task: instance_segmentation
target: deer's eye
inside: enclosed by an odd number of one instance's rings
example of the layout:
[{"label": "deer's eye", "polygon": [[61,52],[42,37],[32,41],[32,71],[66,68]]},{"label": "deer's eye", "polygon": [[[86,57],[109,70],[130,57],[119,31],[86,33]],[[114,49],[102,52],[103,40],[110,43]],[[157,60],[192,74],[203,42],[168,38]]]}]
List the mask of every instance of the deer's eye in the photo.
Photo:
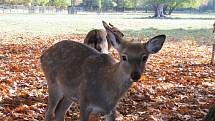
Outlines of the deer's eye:
[{"label": "deer's eye", "polygon": [[97,47],[97,49],[100,53],[102,49],[101,48],[101,47]]},{"label": "deer's eye", "polygon": [[142,57],[142,61],[146,61],[148,58],[148,56],[143,55]]},{"label": "deer's eye", "polygon": [[122,59],[123,61],[127,61],[128,60],[126,55],[122,55]]}]

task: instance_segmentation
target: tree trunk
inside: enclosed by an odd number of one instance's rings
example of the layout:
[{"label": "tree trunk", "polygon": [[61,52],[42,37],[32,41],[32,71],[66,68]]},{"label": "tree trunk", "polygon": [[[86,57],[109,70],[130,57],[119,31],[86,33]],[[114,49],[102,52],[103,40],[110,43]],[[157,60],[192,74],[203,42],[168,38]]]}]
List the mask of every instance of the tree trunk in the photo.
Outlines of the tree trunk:
[{"label": "tree trunk", "polygon": [[101,14],[102,11],[101,7],[97,7],[97,14]]},{"label": "tree trunk", "polygon": [[169,10],[168,15],[171,15],[173,11],[174,11],[176,7],[170,7]]},{"label": "tree trunk", "polygon": [[167,11],[168,7],[167,5],[164,5],[163,10],[164,15],[167,15]]},{"label": "tree trunk", "polygon": [[119,5],[120,7],[119,3],[120,4],[119,0],[116,1],[117,5],[116,8],[116,12],[119,12]]},{"label": "tree trunk", "polygon": [[102,1],[100,0],[97,2],[97,14],[100,14],[102,11]]},{"label": "tree trunk", "polygon": [[213,11],[215,11],[215,0],[213,0]]},{"label": "tree trunk", "polygon": [[212,107],[211,107],[210,111],[208,113],[204,118],[203,121],[215,121],[215,105]]},{"label": "tree trunk", "polygon": [[154,5],[154,13],[155,11],[154,17],[159,18],[165,17],[163,9],[164,8],[164,4],[156,4],[158,5]]}]

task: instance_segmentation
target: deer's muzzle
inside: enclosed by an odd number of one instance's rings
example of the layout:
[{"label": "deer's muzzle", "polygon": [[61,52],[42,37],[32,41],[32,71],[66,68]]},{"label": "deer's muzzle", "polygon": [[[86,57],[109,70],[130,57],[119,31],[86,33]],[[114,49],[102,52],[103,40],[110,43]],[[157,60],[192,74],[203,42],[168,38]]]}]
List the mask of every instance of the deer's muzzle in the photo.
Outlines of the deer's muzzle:
[{"label": "deer's muzzle", "polygon": [[136,72],[132,72],[131,75],[131,79],[135,81],[138,81],[140,79],[141,75],[142,74],[138,71],[134,71]]}]

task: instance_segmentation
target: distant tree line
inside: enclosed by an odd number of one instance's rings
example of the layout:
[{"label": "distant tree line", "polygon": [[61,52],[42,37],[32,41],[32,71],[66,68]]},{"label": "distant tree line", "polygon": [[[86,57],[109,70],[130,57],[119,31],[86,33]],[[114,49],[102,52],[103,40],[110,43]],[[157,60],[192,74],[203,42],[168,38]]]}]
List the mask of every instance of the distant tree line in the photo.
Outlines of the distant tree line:
[{"label": "distant tree line", "polygon": [[154,11],[154,17],[165,17],[165,15],[169,15],[175,10],[180,8],[181,9],[188,9],[188,8],[192,9],[197,9],[202,8],[202,10],[214,10],[215,8],[215,0],[0,0],[0,4],[20,5],[31,6],[36,6],[34,5],[43,6],[55,6],[59,8],[65,8],[67,7],[72,8],[73,12],[76,8],[80,7],[87,11],[95,11],[99,12],[106,11],[119,11],[132,10],[136,11],[137,10]]}]

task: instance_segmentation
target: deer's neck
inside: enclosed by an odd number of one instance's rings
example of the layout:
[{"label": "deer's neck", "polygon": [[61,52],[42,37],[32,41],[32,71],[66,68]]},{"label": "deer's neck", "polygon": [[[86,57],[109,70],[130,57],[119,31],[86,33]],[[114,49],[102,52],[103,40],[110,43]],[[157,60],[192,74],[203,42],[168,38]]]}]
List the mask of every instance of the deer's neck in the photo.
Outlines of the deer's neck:
[{"label": "deer's neck", "polygon": [[122,96],[128,89],[132,84],[131,77],[130,78],[130,73],[128,73],[126,68],[120,63],[116,63],[113,68],[114,72],[112,76],[113,77],[115,77],[112,79],[114,86],[113,84],[116,93],[117,92],[118,92],[118,96]]}]

